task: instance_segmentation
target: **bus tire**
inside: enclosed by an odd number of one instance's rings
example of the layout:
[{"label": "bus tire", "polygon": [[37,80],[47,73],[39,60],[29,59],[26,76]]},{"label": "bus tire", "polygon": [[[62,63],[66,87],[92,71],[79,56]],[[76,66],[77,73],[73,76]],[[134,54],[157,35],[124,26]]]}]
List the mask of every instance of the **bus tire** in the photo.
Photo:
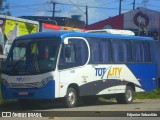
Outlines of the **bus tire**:
[{"label": "bus tire", "polygon": [[77,104],[77,95],[75,89],[70,87],[70,88],[67,89],[67,93],[65,99],[64,98],[65,101],[64,102],[66,107],[71,108],[76,106]]},{"label": "bus tire", "polygon": [[126,86],[126,89],[124,94],[120,94],[116,97],[117,103],[122,104],[131,104],[133,101],[133,91],[132,87],[128,86]]}]

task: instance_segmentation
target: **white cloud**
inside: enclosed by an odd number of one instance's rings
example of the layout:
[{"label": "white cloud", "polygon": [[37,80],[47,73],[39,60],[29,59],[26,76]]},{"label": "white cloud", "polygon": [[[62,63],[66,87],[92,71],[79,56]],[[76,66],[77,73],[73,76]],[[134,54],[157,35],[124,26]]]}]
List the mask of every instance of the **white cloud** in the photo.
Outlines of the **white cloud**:
[{"label": "white cloud", "polygon": [[40,12],[35,12],[34,16],[46,16],[48,13],[44,11],[38,11]]}]

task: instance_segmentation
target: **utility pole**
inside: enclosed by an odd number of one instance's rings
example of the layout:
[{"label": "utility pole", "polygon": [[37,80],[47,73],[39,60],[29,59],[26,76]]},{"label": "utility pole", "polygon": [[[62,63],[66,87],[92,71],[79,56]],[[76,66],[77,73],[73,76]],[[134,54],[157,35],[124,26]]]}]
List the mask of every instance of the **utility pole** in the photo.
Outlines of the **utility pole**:
[{"label": "utility pole", "polygon": [[88,26],[88,6],[86,6],[86,14],[85,12],[86,16],[86,30]]},{"label": "utility pole", "polygon": [[121,13],[121,4],[122,0],[119,0],[119,16]]},{"label": "utility pole", "polygon": [[52,2],[53,6],[53,11],[52,16],[54,19],[55,15],[55,10],[56,2]]},{"label": "utility pole", "polygon": [[135,8],[135,0],[133,0],[133,11]]},{"label": "utility pole", "polygon": [[60,12],[55,10],[56,4],[59,4],[53,0],[51,0],[49,3],[53,4],[53,10],[48,12],[52,12],[52,14],[53,20],[55,17],[55,12]]}]

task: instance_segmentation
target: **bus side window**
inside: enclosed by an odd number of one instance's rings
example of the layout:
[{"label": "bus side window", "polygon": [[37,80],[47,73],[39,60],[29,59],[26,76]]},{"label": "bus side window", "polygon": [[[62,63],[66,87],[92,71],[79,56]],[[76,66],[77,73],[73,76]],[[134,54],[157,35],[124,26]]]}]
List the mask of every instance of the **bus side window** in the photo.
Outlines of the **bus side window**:
[{"label": "bus side window", "polygon": [[150,46],[149,42],[133,42],[133,54],[134,62],[138,62],[145,63],[151,62],[151,59]]},{"label": "bus side window", "polygon": [[69,40],[69,44],[65,45],[63,43],[62,47],[59,61],[59,69],[63,69],[75,67],[83,65],[87,62],[88,58],[88,51],[87,44],[84,42],[85,41],[80,39],[74,38],[70,39]]},{"label": "bus side window", "polygon": [[151,62],[151,55],[150,46],[149,42],[144,42],[143,47],[144,45],[144,62],[147,62],[145,63],[150,62]]},{"label": "bus side window", "polygon": [[113,41],[112,42],[113,55],[113,59],[115,63],[125,63],[132,62],[132,56],[131,45],[130,41],[120,40],[115,40]]},{"label": "bus side window", "polygon": [[70,44],[66,45],[63,44],[61,51],[59,64],[59,68],[62,69],[67,68],[71,66],[73,66],[73,65],[75,62],[75,56],[76,52],[75,54],[75,48],[74,44]]}]

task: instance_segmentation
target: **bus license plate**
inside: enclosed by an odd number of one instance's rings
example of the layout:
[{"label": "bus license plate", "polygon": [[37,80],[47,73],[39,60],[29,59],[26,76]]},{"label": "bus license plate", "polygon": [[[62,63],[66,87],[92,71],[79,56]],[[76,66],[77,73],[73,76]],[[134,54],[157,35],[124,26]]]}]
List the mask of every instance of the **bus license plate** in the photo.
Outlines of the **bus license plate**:
[{"label": "bus license plate", "polygon": [[28,92],[19,92],[18,95],[21,96],[27,96],[28,94]]}]

